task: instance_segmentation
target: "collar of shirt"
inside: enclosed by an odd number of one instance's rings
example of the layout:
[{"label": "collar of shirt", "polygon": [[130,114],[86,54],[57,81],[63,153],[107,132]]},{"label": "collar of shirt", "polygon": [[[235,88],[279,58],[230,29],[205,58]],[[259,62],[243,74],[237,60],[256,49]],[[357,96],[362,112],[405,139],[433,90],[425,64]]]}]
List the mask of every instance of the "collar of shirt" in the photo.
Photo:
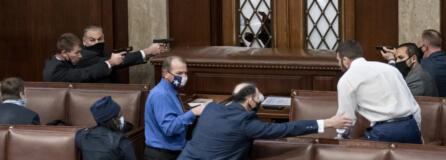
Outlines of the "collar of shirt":
[{"label": "collar of shirt", "polygon": [[164,88],[170,93],[178,94],[178,90],[174,88],[172,84],[165,79],[163,77],[160,82],[161,86]]},{"label": "collar of shirt", "polygon": [[363,64],[361,63],[368,62],[364,59],[366,58],[360,57],[355,59],[351,62],[350,68],[356,65]]},{"label": "collar of shirt", "polygon": [[442,51],[438,51],[433,53],[428,57],[431,58],[444,55],[444,52]]},{"label": "collar of shirt", "polygon": [[15,104],[23,107],[26,107],[26,99],[6,99],[8,100],[4,100],[3,103]]}]

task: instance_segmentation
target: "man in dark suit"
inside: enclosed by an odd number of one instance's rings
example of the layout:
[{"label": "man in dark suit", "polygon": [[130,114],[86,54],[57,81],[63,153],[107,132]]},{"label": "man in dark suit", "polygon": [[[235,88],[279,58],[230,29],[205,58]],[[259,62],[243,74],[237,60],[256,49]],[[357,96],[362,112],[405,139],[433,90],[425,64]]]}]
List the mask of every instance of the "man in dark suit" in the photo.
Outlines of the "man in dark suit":
[{"label": "man in dark suit", "polygon": [[382,57],[388,60],[390,64],[396,67],[402,74],[411,92],[415,96],[434,96],[434,97],[438,96],[437,86],[431,75],[426,71],[422,67],[419,62],[418,56],[422,53],[419,53],[416,44],[412,43],[401,44],[397,49],[389,49],[385,48],[381,51]]},{"label": "man in dark suit", "polygon": [[324,120],[308,120],[296,121],[285,123],[265,123],[258,120],[255,112],[263,99],[263,95],[259,91],[255,85],[251,83],[241,83],[235,87],[232,96],[232,101],[228,105],[212,103],[208,104],[200,116],[193,134],[192,140],[188,142],[180,155],[178,159],[249,159],[249,153],[253,140],[259,138],[279,138],[291,136],[295,136],[314,133],[320,133],[324,132],[324,128],[330,127],[339,128],[348,128],[352,123],[351,119],[344,118],[343,113]]},{"label": "man in dark suit", "polygon": [[3,102],[0,105],[0,124],[7,124],[12,125],[17,124],[30,125],[34,124],[35,125],[40,125],[40,119],[37,113],[33,111],[26,108],[25,96],[24,91],[24,82],[20,78],[12,77],[13,78],[8,78],[2,81],[0,86],[2,94],[2,98]]},{"label": "man in dark suit", "polygon": [[[103,61],[109,58],[111,54],[104,49],[104,38],[103,29],[98,26],[89,26],[84,29],[82,41],[83,43],[82,51],[81,52],[82,56],[75,68],[84,68],[89,67],[101,61]],[[118,69],[140,64],[146,63],[149,58],[153,56],[157,55],[164,51],[163,45],[155,43],[146,48],[142,50],[126,54],[125,57],[124,62],[118,66],[113,67],[112,73],[109,75],[98,79],[87,81],[90,82],[99,82],[103,83],[116,82],[116,75],[115,71]]]},{"label": "man in dark suit", "polygon": [[43,71],[43,77],[44,81],[49,82],[88,82],[97,80],[110,75],[113,66],[120,65],[123,61],[124,57],[122,56],[125,52],[114,54],[107,60],[98,61],[90,66],[85,68],[75,68],[75,66],[79,61],[80,58],[82,58],[81,51],[81,43],[78,37],[71,33],[63,33],[59,38],[57,42],[57,53],[49,60],[47,60]]},{"label": "man in dark suit", "polygon": [[439,32],[435,30],[429,29],[422,32],[421,38],[419,42],[419,46],[421,47],[421,51],[424,53],[423,58],[421,61],[421,65],[426,71],[430,73],[430,74],[436,82],[437,87],[438,91],[440,97],[446,97],[446,53],[441,50],[442,46],[442,38]]}]

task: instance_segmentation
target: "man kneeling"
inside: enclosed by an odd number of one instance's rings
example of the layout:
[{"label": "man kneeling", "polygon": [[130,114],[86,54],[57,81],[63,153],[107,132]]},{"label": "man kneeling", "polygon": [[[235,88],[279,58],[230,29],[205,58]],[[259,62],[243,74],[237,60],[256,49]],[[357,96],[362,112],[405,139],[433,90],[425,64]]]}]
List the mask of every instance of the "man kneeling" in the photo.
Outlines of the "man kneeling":
[{"label": "man kneeling", "polygon": [[179,159],[249,159],[249,151],[254,140],[258,138],[278,138],[316,133],[322,133],[325,128],[333,127],[334,128],[346,128],[352,125],[352,120],[344,117],[340,114],[324,120],[304,120],[285,123],[265,123],[258,120],[255,112],[263,100],[263,96],[259,91],[255,84],[249,83],[241,83],[235,87],[231,99],[233,101],[226,105],[213,103],[208,104],[201,114],[193,134],[192,140],[188,142],[180,155]]}]

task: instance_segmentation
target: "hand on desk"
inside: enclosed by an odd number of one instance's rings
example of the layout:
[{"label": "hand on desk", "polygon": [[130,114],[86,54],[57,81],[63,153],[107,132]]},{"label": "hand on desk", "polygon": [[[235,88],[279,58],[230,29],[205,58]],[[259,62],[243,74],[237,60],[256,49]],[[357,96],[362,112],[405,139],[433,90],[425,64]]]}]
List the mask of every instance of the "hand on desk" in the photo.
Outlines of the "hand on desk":
[{"label": "hand on desk", "polygon": [[342,129],[346,129],[352,125],[352,119],[344,117],[344,111],[343,113],[336,115],[328,119],[325,119],[324,122],[324,127],[326,128],[333,127],[331,128]]},{"label": "hand on desk", "polygon": [[204,109],[210,102],[207,102],[199,106],[192,108],[191,110],[195,116],[197,116],[201,115],[201,114]]}]

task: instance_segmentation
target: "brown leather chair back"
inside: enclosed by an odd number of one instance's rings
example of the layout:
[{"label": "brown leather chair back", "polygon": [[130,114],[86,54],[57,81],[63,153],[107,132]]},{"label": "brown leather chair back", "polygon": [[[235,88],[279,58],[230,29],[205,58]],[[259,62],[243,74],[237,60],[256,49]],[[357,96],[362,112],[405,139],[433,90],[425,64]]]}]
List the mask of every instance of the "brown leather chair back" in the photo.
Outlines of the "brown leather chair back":
[{"label": "brown leather chair back", "polygon": [[7,160],[49,160],[53,159],[64,160],[77,160],[78,158],[74,140],[75,132],[80,128],[70,127],[53,127],[31,126],[15,126],[9,130],[9,134],[8,138],[6,142]]},{"label": "brown leather chair back", "polygon": [[6,160],[6,156],[5,152],[6,148],[6,139],[8,134],[8,130],[9,126],[5,125],[0,125],[0,160]]},{"label": "brown leather chair back", "polygon": [[442,110],[441,116],[442,114],[440,126],[441,128],[440,133],[440,137],[442,141],[442,145],[446,145],[446,99],[442,99],[442,107],[441,112]]},{"label": "brown leather chair back", "polygon": [[138,116],[141,111],[139,109],[141,94],[141,92],[133,90],[127,91],[123,90],[119,91],[101,90],[72,89],[69,93],[68,98],[68,122],[75,126],[95,126],[96,124],[90,110],[91,105],[95,102],[101,98],[105,96],[111,96],[113,100],[121,106],[121,115],[123,115],[126,121],[130,122],[135,126],[139,126],[139,121]]},{"label": "brown leather chair back", "polygon": [[328,160],[326,159],[335,160],[345,160],[349,159],[354,160],[385,160],[387,155],[389,151],[388,149],[372,148],[350,147],[337,146],[320,144],[315,146],[315,155],[314,160]]},{"label": "brown leather chair back", "polygon": [[68,90],[67,88],[37,88],[29,87],[25,88],[25,92],[27,99],[27,108],[32,110],[39,114],[41,124],[46,124],[49,122],[56,120],[61,120],[66,121],[66,106],[65,108],[66,97]]},{"label": "brown leather chair back", "polygon": [[442,105],[441,103],[441,99],[436,97],[416,97],[416,99],[420,107],[421,111],[422,122],[421,123],[421,132],[423,137],[426,144],[432,144],[441,145],[441,141],[439,136],[441,128],[443,128],[441,125],[441,109]]},{"label": "brown leather chair back", "polygon": [[[299,120],[310,120],[325,119],[330,117],[336,114],[337,108],[337,100],[335,96],[330,97],[320,96],[314,97],[292,96],[290,115],[290,121]],[[324,133],[320,134],[316,134],[304,135],[306,136],[322,138],[334,138],[337,134],[335,129],[329,128],[331,129],[326,129]]]},{"label": "brown leather chair back", "polygon": [[271,160],[288,159],[286,160],[294,159],[298,160],[303,159],[308,160],[312,158],[313,146],[311,143],[299,143],[301,144],[283,142],[279,141],[263,140],[256,140],[253,145],[253,149],[251,153],[252,155],[252,159],[261,160]]}]

